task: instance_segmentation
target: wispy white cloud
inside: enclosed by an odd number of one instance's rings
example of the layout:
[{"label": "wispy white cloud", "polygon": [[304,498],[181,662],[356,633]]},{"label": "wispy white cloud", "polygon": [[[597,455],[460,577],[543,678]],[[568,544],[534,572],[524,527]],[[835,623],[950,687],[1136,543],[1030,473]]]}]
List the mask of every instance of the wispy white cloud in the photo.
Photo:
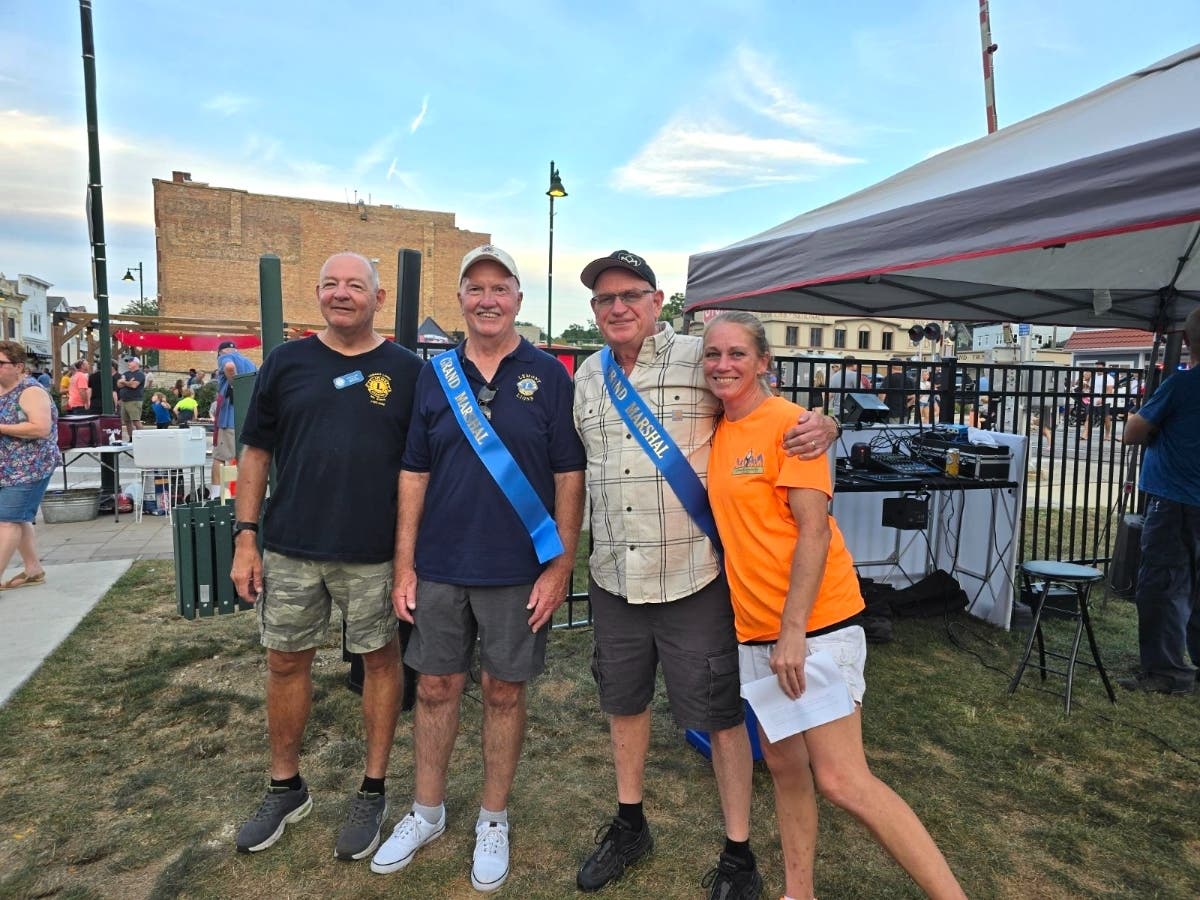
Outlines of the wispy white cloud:
[{"label": "wispy white cloud", "polygon": [[226,117],[236,115],[253,105],[255,101],[250,97],[228,93],[222,93],[212,97],[203,103],[202,107],[206,110],[214,112]]},{"label": "wispy white cloud", "polygon": [[673,116],[629,162],[616,171],[613,184],[620,189],[662,196],[703,197],[746,188],[814,179],[830,168],[854,164],[861,160],[833,149],[832,145],[849,140],[853,130],[818,106],[801,100],[773,72],[767,59],[743,46],[703,90],[706,97],[703,107],[688,107]]},{"label": "wispy white cloud", "polygon": [[410,134],[415,133],[422,124],[428,111],[429,101],[429,95],[425,95],[422,100],[420,111],[419,111],[410,124],[409,129]]},{"label": "wispy white cloud", "polygon": [[392,154],[399,134],[394,130],[374,142],[355,159],[351,166],[350,173],[354,178],[360,178],[379,168],[388,157]]}]

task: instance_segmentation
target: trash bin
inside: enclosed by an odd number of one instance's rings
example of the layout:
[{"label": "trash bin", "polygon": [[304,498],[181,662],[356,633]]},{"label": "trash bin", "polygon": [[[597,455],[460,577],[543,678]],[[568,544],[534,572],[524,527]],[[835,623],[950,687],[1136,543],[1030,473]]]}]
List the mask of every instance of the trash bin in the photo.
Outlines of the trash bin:
[{"label": "trash bin", "polygon": [[230,576],[233,554],[234,506],[220,501],[180,504],[174,508],[173,537],[177,604],[180,615],[188,619],[232,613],[254,607],[237,596]]}]

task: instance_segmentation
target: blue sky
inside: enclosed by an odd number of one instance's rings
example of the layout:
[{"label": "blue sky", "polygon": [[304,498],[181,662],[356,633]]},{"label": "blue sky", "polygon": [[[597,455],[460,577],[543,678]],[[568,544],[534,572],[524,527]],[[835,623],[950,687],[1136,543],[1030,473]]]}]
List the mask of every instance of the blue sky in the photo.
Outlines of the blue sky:
[{"label": "blue sky", "polygon": [[[873,183],[939,151],[985,133],[977,0],[823,3],[814,0],[567,3],[540,2],[350,3],[262,0],[96,0],[94,13],[100,138],[112,309],[137,296],[137,286],[119,280],[126,267],[144,262],[147,295],[156,289],[151,180],[184,169],[198,181],[256,192],[334,200],[351,199],[455,212],[460,227],[487,232],[518,259],[526,295],[522,319],[545,323],[549,161],[556,161],[569,196],[555,203],[554,332],[591,317],[577,272],[592,258],[622,247],[645,255],[668,294],[683,290],[689,253],[726,245]],[[0,272],[42,276],[73,304],[93,304],[84,202],[87,160],[79,13],[75,0],[2,0],[0,9]],[[997,106],[1001,126],[1025,119],[1200,41],[1195,1],[992,0]]]}]

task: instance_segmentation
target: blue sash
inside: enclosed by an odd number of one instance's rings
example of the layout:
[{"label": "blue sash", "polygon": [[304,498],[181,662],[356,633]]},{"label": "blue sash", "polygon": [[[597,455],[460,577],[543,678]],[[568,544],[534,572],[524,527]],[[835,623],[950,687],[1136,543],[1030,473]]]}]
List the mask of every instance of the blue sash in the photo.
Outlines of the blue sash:
[{"label": "blue sash", "polygon": [[479,408],[458,360],[456,351],[450,350],[431,359],[437,376],[464,435],[486,469],[518,515],[532,539],[539,563],[544,564],[565,552],[555,523],[527,478]]},{"label": "blue sash", "polygon": [[709,538],[718,554],[722,553],[722,547],[704,485],[681,451],[627,378],[620,366],[616,365],[610,348],[606,344],[601,351],[601,360],[604,374],[604,383],[613,404],[632,434],[636,436],[643,449],[660,472],[698,528]]}]

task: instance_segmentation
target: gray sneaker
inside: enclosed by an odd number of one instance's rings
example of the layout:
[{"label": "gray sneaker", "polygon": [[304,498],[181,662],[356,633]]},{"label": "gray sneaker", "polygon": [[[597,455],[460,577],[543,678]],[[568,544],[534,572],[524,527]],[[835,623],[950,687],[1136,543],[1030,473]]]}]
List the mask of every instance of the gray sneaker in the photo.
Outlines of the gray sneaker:
[{"label": "gray sneaker", "polygon": [[344,860],[359,860],[374,852],[379,843],[382,825],[388,810],[388,806],[385,794],[371,793],[358,791],[351,801],[346,820],[339,835],[334,854],[336,858]]},{"label": "gray sneaker", "polygon": [[417,813],[410,811],[396,825],[392,834],[383,844],[373,858],[370,867],[372,872],[384,874],[398,871],[409,864],[418,849],[442,835],[446,824],[444,810],[439,823],[428,823]]},{"label": "gray sneaker", "polygon": [[275,788],[269,787],[259,807],[239,831],[236,842],[238,852],[251,853],[267,849],[281,837],[287,825],[302,820],[312,810],[312,802],[307,783],[302,780],[301,789]]}]

